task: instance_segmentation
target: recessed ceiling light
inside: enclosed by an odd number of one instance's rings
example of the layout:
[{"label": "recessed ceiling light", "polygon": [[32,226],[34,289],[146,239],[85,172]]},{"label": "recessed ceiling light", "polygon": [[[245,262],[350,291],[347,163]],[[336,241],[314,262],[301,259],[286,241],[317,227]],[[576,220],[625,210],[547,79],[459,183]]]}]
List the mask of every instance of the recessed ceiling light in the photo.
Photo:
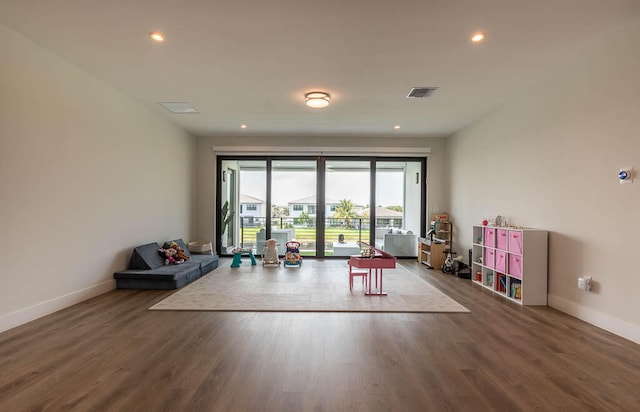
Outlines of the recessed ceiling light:
[{"label": "recessed ceiling light", "polygon": [[315,108],[323,108],[327,107],[330,103],[330,95],[325,92],[316,91],[314,92],[310,92],[305,94],[305,103],[308,107]]},{"label": "recessed ceiling light", "polygon": [[241,123],[240,128],[245,129],[247,128],[247,125],[246,124],[242,124]]},{"label": "recessed ceiling light", "polygon": [[484,40],[485,36],[485,34],[480,32],[476,33],[474,33],[471,38],[471,41],[474,42],[480,42]]},{"label": "recessed ceiling light", "polygon": [[149,35],[154,41],[159,42],[163,42],[165,39],[164,35],[160,32],[151,32]]},{"label": "recessed ceiling light", "polygon": [[394,129],[398,130],[396,129],[400,129],[400,125],[396,125],[395,124]]},{"label": "recessed ceiling light", "polygon": [[192,106],[186,102],[160,102],[158,103],[166,109],[173,113],[180,114],[198,114],[199,112]]}]

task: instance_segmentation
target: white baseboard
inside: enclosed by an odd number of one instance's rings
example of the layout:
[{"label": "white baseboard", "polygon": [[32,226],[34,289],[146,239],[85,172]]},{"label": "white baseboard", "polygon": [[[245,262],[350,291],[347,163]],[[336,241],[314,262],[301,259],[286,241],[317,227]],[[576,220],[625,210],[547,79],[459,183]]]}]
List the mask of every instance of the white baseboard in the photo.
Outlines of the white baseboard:
[{"label": "white baseboard", "polygon": [[83,289],[20,309],[16,311],[0,316],[0,332],[2,332],[32,321],[57,311],[110,291],[115,289],[115,280],[109,280],[93,286]]},{"label": "white baseboard", "polygon": [[580,305],[574,302],[552,295],[548,295],[548,305],[552,307],[598,327],[612,333],[634,342],[640,344],[640,326],[609,315]]}]

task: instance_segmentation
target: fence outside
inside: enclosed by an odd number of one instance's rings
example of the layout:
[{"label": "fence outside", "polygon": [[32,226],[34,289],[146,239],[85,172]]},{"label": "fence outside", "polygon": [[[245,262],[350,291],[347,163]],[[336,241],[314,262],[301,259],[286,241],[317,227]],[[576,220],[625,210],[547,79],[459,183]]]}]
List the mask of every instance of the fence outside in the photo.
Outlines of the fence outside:
[{"label": "fence outside", "polygon": [[[313,217],[294,218],[290,217],[271,217],[272,236],[281,242],[295,239],[301,243],[301,255],[315,255],[316,247],[317,219]],[[370,218],[325,218],[325,256],[332,256],[334,251],[333,245],[341,240],[345,243],[351,244],[360,241],[369,241]],[[264,234],[266,230],[266,217],[240,217],[239,236],[240,246],[244,248],[251,248],[258,254],[262,253]],[[401,227],[402,221],[397,219],[395,226]]]}]

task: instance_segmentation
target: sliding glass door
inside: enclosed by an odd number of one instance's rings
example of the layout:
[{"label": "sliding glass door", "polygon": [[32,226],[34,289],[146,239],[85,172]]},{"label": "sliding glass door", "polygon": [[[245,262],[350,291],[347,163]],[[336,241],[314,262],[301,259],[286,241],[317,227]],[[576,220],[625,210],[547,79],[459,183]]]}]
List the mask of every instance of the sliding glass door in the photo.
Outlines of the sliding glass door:
[{"label": "sliding glass door", "polygon": [[415,161],[376,161],[375,188],[375,242],[376,246],[396,256],[417,256],[417,238],[421,231],[422,186],[421,182],[422,168],[421,162]]},{"label": "sliding glass door", "polygon": [[359,241],[364,241],[399,257],[413,257],[417,255],[417,236],[425,236],[426,196],[426,159],[399,158],[345,157],[264,157],[218,157],[218,170],[216,226],[216,245],[219,255],[229,255],[234,247],[248,248],[259,254],[263,253],[265,241],[272,238],[277,240],[279,254],[284,256],[287,241],[295,240],[301,244],[301,253],[306,256],[329,257],[344,257],[359,253]]},{"label": "sliding glass door", "polygon": [[338,160],[330,159],[325,161],[325,189],[324,208],[326,212],[325,225],[325,256],[348,256],[359,253],[360,248],[357,242],[362,241],[369,242],[369,219],[366,213],[370,200],[371,190],[371,161],[365,160]]},{"label": "sliding glass door", "polygon": [[220,161],[218,185],[219,189],[218,224],[218,254],[229,254],[234,247],[249,248],[255,250],[263,246],[266,237],[267,179],[267,164],[266,160],[234,159]]},{"label": "sliding glass door", "polygon": [[279,254],[283,255],[286,251],[286,242],[294,240],[300,243],[300,253],[304,256],[316,256],[317,236],[316,226],[317,222],[317,160],[293,160],[273,159],[271,165],[271,237],[278,241]]}]

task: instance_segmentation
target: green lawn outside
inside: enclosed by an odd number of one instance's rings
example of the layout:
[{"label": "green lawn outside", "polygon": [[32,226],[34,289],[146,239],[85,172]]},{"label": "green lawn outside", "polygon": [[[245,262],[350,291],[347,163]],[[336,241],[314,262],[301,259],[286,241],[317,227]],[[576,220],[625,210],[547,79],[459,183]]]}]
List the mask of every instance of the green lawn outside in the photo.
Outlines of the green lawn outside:
[{"label": "green lawn outside", "polygon": [[[343,234],[346,242],[356,242],[360,240],[368,242],[368,231],[364,230],[360,233],[358,229],[354,229],[335,227],[329,227],[325,229],[325,238],[327,242],[325,252],[325,256],[333,256],[332,243],[338,242],[338,235]],[[300,253],[304,256],[315,256],[316,227],[295,227],[295,240],[301,243]],[[244,240],[244,245],[255,245],[256,241],[256,235],[260,228],[245,227],[241,234]],[[256,252],[261,254],[261,251]]]},{"label": "green lawn outside", "polygon": [[[357,229],[353,229],[330,227],[325,229],[325,239],[329,242],[337,242],[340,234],[344,235],[346,241],[350,241],[354,242],[359,240],[368,241],[368,231],[363,230],[361,235]],[[316,227],[295,227],[295,237],[298,242],[303,243],[314,243],[316,240]],[[246,243],[255,243],[256,235],[260,228],[249,228],[245,227],[243,231],[243,236]]]}]

